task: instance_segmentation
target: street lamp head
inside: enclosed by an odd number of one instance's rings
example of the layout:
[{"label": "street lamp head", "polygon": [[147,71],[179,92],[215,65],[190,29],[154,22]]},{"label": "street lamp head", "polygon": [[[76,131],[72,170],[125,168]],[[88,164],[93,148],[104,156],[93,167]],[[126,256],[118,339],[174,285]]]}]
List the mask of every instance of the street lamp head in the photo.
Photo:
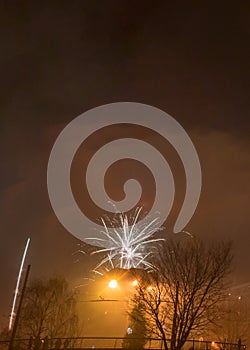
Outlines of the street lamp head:
[{"label": "street lamp head", "polygon": [[138,284],[138,280],[133,280],[132,284],[135,288]]},{"label": "street lamp head", "polygon": [[114,289],[118,287],[118,285],[117,280],[113,279],[114,280],[110,280],[110,282],[108,284],[109,288]]}]

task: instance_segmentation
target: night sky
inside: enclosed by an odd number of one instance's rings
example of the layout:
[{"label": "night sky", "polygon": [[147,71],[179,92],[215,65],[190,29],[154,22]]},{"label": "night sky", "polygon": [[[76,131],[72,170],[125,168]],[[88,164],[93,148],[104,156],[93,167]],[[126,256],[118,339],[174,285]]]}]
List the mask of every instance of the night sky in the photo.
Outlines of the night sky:
[{"label": "night sky", "polygon": [[27,262],[31,263],[31,278],[48,276],[52,274],[64,274],[76,285],[93,266],[93,261],[84,255],[77,264],[72,253],[77,250],[79,241],[66,231],[56,218],[49,201],[46,181],[48,161],[51,149],[59,133],[70,121],[87,110],[107,103],[123,101],[140,102],[160,108],[170,114],[185,128],[196,148],[201,162],[203,182],[201,197],[195,214],[187,227],[189,231],[205,239],[233,239],[235,256],[232,283],[238,284],[250,281],[250,246],[249,227],[250,159],[249,155],[250,109],[249,97],[250,85],[250,6],[245,2],[217,2],[127,1],[61,1],[48,2],[2,2],[0,14],[1,37],[0,148],[1,152],[0,173],[0,206],[1,228],[0,261],[0,321],[4,326],[9,312],[21,257],[27,236],[32,238]]}]

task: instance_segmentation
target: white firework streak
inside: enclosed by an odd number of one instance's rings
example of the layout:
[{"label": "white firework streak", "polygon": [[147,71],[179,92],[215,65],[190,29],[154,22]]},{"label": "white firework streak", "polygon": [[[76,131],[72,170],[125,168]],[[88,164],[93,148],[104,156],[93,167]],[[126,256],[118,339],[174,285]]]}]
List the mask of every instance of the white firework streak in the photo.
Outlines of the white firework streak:
[{"label": "white firework streak", "polygon": [[9,331],[11,330],[15,314],[15,307],[17,299],[17,298],[19,291],[19,287],[21,279],[22,272],[28,249],[30,241],[30,238],[28,238],[26,244],[22,258],[19,270],[16,286],[14,296],[11,312],[10,317],[9,324],[9,328],[8,326]]},{"label": "white firework streak", "polygon": [[[98,268],[99,268],[108,264],[113,268],[122,268],[126,269],[135,268],[147,268],[145,269],[153,268],[153,266],[148,260],[155,248],[154,243],[165,240],[162,238],[153,238],[152,235],[156,232],[160,230],[159,225],[159,217],[157,217],[145,224],[138,225],[140,212],[141,214],[142,207],[136,209],[135,214],[132,218],[132,223],[130,227],[129,220],[127,215],[123,213],[117,213],[113,220],[101,218],[102,223],[104,228],[101,232],[105,238],[87,238],[96,244],[101,247],[103,242],[109,242],[110,246],[109,248],[100,248],[91,254],[95,254],[106,253],[106,255],[96,267],[94,271],[99,273]],[[112,229],[111,231],[107,225],[109,223]]]}]

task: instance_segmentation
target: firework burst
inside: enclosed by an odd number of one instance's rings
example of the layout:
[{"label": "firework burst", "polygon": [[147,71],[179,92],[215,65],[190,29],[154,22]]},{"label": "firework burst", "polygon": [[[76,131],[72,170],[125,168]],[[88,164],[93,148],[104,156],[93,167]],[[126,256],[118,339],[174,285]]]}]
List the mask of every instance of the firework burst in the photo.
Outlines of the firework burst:
[{"label": "firework burst", "polygon": [[[135,213],[132,217],[128,217],[125,213],[116,213],[113,219],[105,218],[100,218],[104,229],[100,231],[104,238],[87,238],[100,248],[93,252],[92,254],[104,254],[104,257],[95,269],[95,272],[99,273],[98,268],[103,267],[107,270],[111,268],[122,268],[126,269],[135,268],[143,268],[148,269],[153,267],[149,260],[156,247],[155,243],[165,240],[162,238],[154,238],[153,234],[160,230],[159,225],[159,216],[153,219],[142,223],[140,223],[139,219],[142,209],[142,207],[136,209]],[[108,249],[103,247],[105,241],[105,246],[109,245]]]}]

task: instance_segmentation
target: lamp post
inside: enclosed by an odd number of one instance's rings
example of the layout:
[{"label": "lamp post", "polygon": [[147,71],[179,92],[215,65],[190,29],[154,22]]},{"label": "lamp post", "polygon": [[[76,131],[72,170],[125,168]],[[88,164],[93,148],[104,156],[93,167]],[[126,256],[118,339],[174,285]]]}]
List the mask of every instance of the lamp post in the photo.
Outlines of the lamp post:
[{"label": "lamp post", "polygon": [[29,275],[31,265],[28,265],[27,269],[23,286],[21,293],[21,295],[19,303],[15,320],[12,332],[10,341],[8,350],[12,350],[14,342],[17,329],[20,316],[22,306],[24,295],[24,294],[26,287]]}]

